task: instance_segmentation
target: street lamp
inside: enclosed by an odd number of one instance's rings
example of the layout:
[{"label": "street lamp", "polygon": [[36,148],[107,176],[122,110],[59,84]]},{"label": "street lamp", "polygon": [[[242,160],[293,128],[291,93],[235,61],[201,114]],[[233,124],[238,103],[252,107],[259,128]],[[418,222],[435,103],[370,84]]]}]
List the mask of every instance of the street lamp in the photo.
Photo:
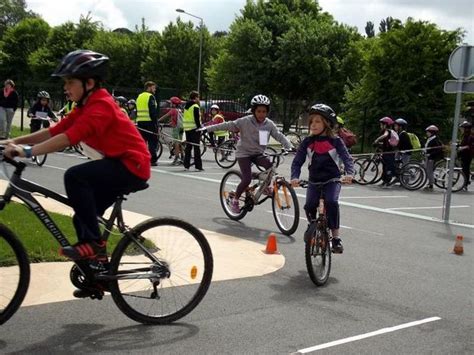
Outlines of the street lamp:
[{"label": "street lamp", "polygon": [[200,20],[200,39],[199,56],[198,75],[198,79],[197,90],[200,94],[200,88],[201,68],[202,54],[203,34],[203,18],[200,17],[189,13],[185,11],[182,9],[176,9],[176,12],[183,13],[196,18]]}]

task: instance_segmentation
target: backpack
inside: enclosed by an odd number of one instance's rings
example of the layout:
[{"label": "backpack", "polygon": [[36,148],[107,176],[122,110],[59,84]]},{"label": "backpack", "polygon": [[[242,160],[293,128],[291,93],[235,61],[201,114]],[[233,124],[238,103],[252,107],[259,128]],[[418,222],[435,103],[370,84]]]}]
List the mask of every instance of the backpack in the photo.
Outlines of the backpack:
[{"label": "backpack", "polygon": [[390,134],[390,137],[388,141],[389,145],[393,147],[394,147],[398,146],[399,140],[399,138],[398,133],[391,129],[389,130]]},{"label": "backpack", "polygon": [[351,131],[345,128],[341,128],[339,132],[339,135],[344,142],[347,148],[349,148],[353,146],[357,143],[357,136]]},{"label": "backpack", "polygon": [[421,148],[421,144],[419,139],[416,134],[407,132],[413,149],[419,149]]}]

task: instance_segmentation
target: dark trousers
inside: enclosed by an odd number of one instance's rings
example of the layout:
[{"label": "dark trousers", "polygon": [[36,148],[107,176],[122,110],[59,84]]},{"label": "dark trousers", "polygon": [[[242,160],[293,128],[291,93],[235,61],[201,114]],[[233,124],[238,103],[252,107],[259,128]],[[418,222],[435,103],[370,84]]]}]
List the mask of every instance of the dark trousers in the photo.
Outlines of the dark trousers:
[{"label": "dark trousers", "polygon": [[40,119],[36,119],[32,118],[30,122],[30,133],[33,133],[39,130],[43,127],[43,128],[47,128],[50,127],[50,122],[47,120]]},{"label": "dark trousers", "polygon": [[462,172],[464,173],[466,179],[465,180],[466,186],[470,184],[470,174],[471,176],[470,169],[471,162],[472,160],[472,156],[468,154],[464,155],[462,155],[460,156]]},{"label": "dark trousers", "polygon": [[193,150],[195,169],[203,169],[202,163],[200,147],[200,133],[195,129],[184,132],[186,135],[186,143],[192,143],[190,144],[186,144],[183,164],[185,168],[189,169],[190,165],[191,157],[191,151]]},{"label": "dark trousers", "polygon": [[306,202],[304,207],[309,222],[314,219],[315,219],[321,193],[321,189],[324,189],[324,196],[326,213],[328,221],[328,227],[331,229],[339,229],[340,223],[340,217],[338,200],[341,188],[341,182],[330,182],[322,187],[311,184],[308,185],[306,196]]},{"label": "dark trousers", "polygon": [[262,155],[252,156],[248,157],[236,158],[239,165],[242,177],[242,179],[236,190],[236,194],[235,198],[239,198],[241,195],[250,184],[252,179],[251,166],[252,163],[261,166],[265,169],[269,169],[272,165],[272,162],[266,157]]},{"label": "dark trousers", "polygon": [[393,153],[387,153],[382,155],[382,181],[385,183],[389,183],[395,175],[395,154]]},{"label": "dark trousers", "polygon": [[156,163],[158,159],[157,157],[158,139],[157,131],[158,133],[157,124],[151,121],[147,121],[145,122],[137,122],[137,125],[141,134],[147,145],[151,156],[151,163]]},{"label": "dark trousers", "polygon": [[102,159],[100,160],[94,160],[69,168],[64,175],[64,180],[66,192],[74,212],[73,222],[79,241],[100,240],[100,232],[97,217],[102,216],[106,209],[112,205],[120,195],[138,190],[144,187],[144,181],[129,171],[119,159]]}]

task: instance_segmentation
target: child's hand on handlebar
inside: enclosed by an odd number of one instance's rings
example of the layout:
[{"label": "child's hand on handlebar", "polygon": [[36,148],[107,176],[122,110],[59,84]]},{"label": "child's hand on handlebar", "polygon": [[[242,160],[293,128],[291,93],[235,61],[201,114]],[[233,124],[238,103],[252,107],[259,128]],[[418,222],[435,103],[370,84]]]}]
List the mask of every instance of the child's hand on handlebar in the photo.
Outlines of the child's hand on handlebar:
[{"label": "child's hand on handlebar", "polygon": [[15,157],[25,157],[25,153],[22,147],[14,144],[10,142],[5,146],[4,155],[8,158],[12,159]]},{"label": "child's hand on handlebar", "polygon": [[344,184],[352,184],[353,176],[348,175],[341,177],[341,183]]},{"label": "child's hand on handlebar", "polygon": [[300,182],[300,180],[298,179],[292,179],[290,182],[292,187],[298,187]]}]

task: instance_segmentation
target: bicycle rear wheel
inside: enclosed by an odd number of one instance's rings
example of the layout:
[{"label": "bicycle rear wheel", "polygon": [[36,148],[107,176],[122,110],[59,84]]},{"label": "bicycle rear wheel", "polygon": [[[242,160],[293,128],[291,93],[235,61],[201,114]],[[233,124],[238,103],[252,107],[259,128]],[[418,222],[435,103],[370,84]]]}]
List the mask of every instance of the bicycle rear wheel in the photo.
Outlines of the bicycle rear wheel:
[{"label": "bicycle rear wheel", "polygon": [[420,188],[425,185],[427,178],[426,171],[422,165],[418,163],[409,162],[402,167],[399,176],[399,181],[403,187],[409,190],[416,190]]},{"label": "bicycle rear wheel", "polygon": [[[465,181],[466,179],[464,173],[459,169],[461,168],[456,168],[453,172],[452,187],[452,192],[457,192],[461,190],[465,185]],[[443,189],[447,189],[449,176],[448,177],[449,172],[445,169],[435,181],[442,182]],[[435,185],[439,186],[438,184]]]},{"label": "bicycle rear wheel", "polygon": [[27,292],[30,278],[30,270],[29,261],[24,247],[14,234],[6,227],[0,224],[0,315],[0,325],[4,323],[13,316],[20,306]]},{"label": "bicycle rear wheel", "polygon": [[221,205],[225,213],[230,219],[235,220],[239,220],[245,217],[247,213],[247,209],[243,208],[245,204],[245,194],[240,195],[239,204],[240,209],[239,213],[232,211],[231,206],[231,202],[234,198],[237,187],[240,183],[242,179],[241,173],[235,170],[231,170],[226,173],[222,178],[219,191],[220,195],[220,199]]},{"label": "bicycle rear wheel", "polygon": [[146,324],[167,324],[177,320],[187,315],[198,305],[205,295],[210,285],[213,271],[213,259],[210,247],[202,232],[187,222],[173,218],[153,218],[143,222],[132,229],[129,234],[135,238],[125,236],[118,244],[112,256],[110,267],[110,275],[117,275],[117,281],[111,281],[109,285],[114,302],[123,313],[135,321]]},{"label": "bicycle rear wheel", "polygon": [[273,216],[278,227],[283,234],[287,235],[291,235],[297,230],[299,222],[299,206],[297,197],[295,192],[291,185],[286,180],[277,180],[273,186],[274,190],[273,192],[272,205]]},{"label": "bicycle rear wheel", "polygon": [[331,249],[329,241],[329,235],[327,229],[319,227],[315,229],[315,233],[305,244],[305,257],[308,274],[313,283],[318,286],[323,286],[328,281],[331,268]]},{"label": "bicycle rear wheel", "polygon": [[223,168],[230,168],[235,165],[236,161],[235,153],[236,149],[236,142],[233,140],[227,140],[218,146],[218,148],[215,152],[215,160],[218,165]]},{"label": "bicycle rear wheel", "polygon": [[375,161],[370,158],[363,158],[356,161],[360,161],[359,169],[359,173],[358,184],[365,185],[375,183],[379,175],[379,166]]}]

